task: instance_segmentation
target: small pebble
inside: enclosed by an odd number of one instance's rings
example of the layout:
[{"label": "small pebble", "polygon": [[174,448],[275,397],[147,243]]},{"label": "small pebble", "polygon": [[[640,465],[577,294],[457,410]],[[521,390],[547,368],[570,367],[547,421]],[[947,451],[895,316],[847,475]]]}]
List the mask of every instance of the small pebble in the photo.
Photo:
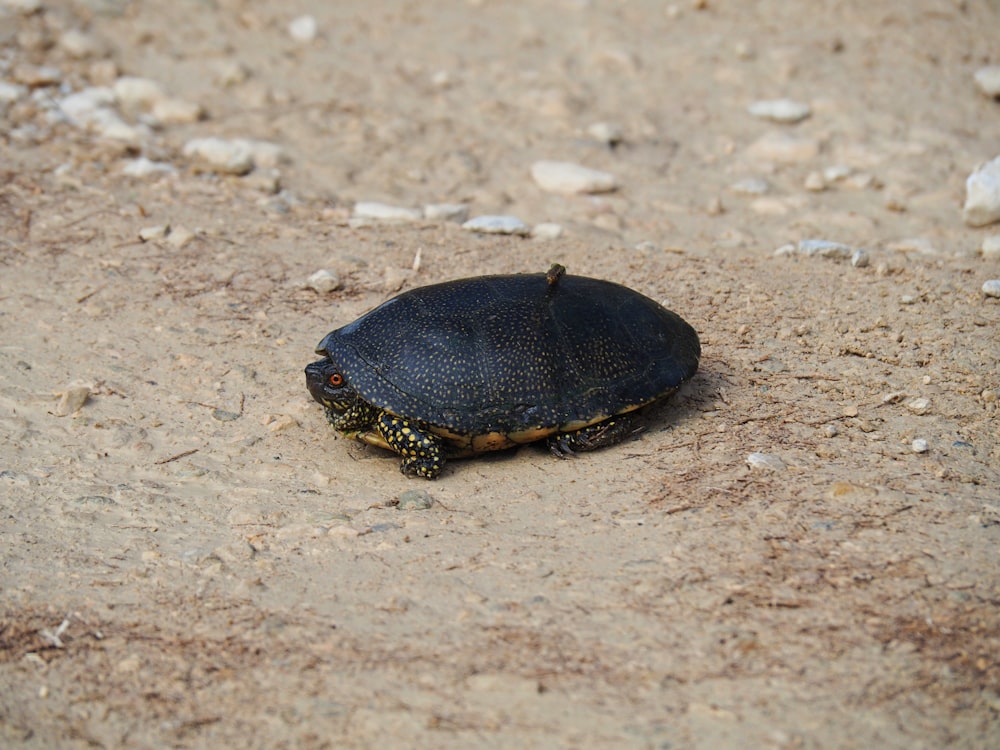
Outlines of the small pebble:
[{"label": "small pebble", "polygon": [[357,202],[354,207],[353,214],[354,218],[384,221],[418,221],[424,216],[419,209],[395,206],[378,202]]},{"label": "small pebble", "polygon": [[748,108],[748,112],[753,116],[781,123],[790,124],[799,122],[812,115],[809,105],[785,98],[773,100],[762,100],[752,103]]},{"label": "small pebble", "polygon": [[196,238],[196,234],[189,229],[183,226],[172,227],[169,233],[166,240],[167,245],[176,249],[181,249],[189,244]]},{"label": "small pebble", "polygon": [[28,90],[25,86],[15,84],[0,80],[0,105],[9,105],[16,101],[26,94]]},{"label": "small pebble", "polygon": [[232,142],[238,146],[246,148],[251,153],[255,167],[274,169],[291,160],[283,147],[273,142],[255,139],[235,138]]},{"label": "small pebble", "polygon": [[530,228],[517,217],[508,215],[482,215],[473,218],[463,223],[462,228],[475,233],[492,234],[503,234],[525,236],[531,232]]},{"label": "small pebble", "polygon": [[760,196],[769,192],[770,188],[768,181],[762,178],[746,178],[730,185],[729,189],[733,192],[745,195]]},{"label": "small pebble", "polygon": [[77,383],[69,385],[66,390],[60,394],[60,400],[54,413],[58,416],[67,416],[72,414],[79,410],[86,402],[89,398],[91,391],[89,385]]},{"label": "small pebble", "polygon": [[425,510],[431,508],[435,502],[432,497],[426,490],[409,490],[402,493],[399,498],[397,506],[398,509],[408,511]]},{"label": "small pebble", "polygon": [[539,240],[551,240],[556,239],[562,235],[563,231],[562,224],[546,222],[535,225],[531,231],[531,238]]},{"label": "small pebble", "polygon": [[90,57],[97,57],[105,54],[104,47],[98,39],[79,30],[72,29],[64,32],[59,36],[58,46],[70,56],[79,59]]},{"label": "small pebble", "polygon": [[164,239],[170,231],[170,225],[157,225],[140,229],[138,235],[140,240],[144,242],[155,241]]},{"label": "small pebble", "polygon": [[322,269],[315,272],[308,277],[306,284],[307,288],[310,288],[321,294],[325,294],[333,291],[339,288],[341,284],[339,277],[332,271],[326,269]]},{"label": "small pebble", "polygon": [[929,399],[925,398],[916,398],[906,404],[908,409],[915,414],[920,415],[926,414],[930,405]]},{"label": "small pebble", "polygon": [[433,221],[449,221],[461,223],[467,220],[469,211],[468,204],[454,204],[446,203],[444,204],[429,204],[424,206],[423,210],[423,214],[426,219]]},{"label": "small pebble", "polygon": [[112,88],[119,102],[126,108],[151,108],[156,102],[167,98],[167,94],[164,88],[157,82],[151,79],[131,76],[124,76],[115,81]]},{"label": "small pebble", "polygon": [[819,154],[820,145],[817,140],[805,137],[797,137],[781,132],[774,132],[763,136],[748,147],[748,155],[752,158],[759,160],[781,163],[799,163],[812,160]]},{"label": "small pebble", "polygon": [[197,167],[206,171],[224,174],[242,175],[251,171],[254,166],[253,154],[245,144],[216,137],[194,139],[187,142],[183,149],[183,154],[187,157],[193,159]]},{"label": "small pebble", "polygon": [[746,459],[747,464],[752,468],[776,471],[784,470],[786,467],[785,463],[776,455],[758,452],[754,452],[749,454]]},{"label": "small pebble", "polygon": [[838,427],[834,424],[826,424],[823,431],[825,436],[828,438],[836,437],[839,433]]},{"label": "small pebble", "polygon": [[316,38],[318,31],[318,25],[316,19],[308,14],[297,18],[290,22],[288,27],[288,31],[291,37],[295,40],[302,43],[307,43],[311,42]]},{"label": "small pebble", "polygon": [[920,438],[912,440],[911,447],[914,453],[924,453],[928,452],[929,448],[927,440]]},{"label": "small pebble", "polygon": [[983,238],[980,248],[980,253],[984,258],[995,259],[1000,259],[1000,233]]},{"label": "small pebble", "polygon": [[155,162],[143,156],[133,160],[126,162],[122,169],[122,174],[128,176],[142,178],[157,175],[176,173],[176,169],[170,164],[166,162]]},{"label": "small pebble", "polygon": [[851,265],[854,267],[861,268],[869,266],[870,258],[868,252],[862,248],[858,248],[853,251],[851,255]]},{"label": "small pebble", "polygon": [[826,183],[834,183],[845,179],[851,175],[851,168],[844,165],[832,165],[823,170],[822,175]]},{"label": "small pebble", "polygon": [[992,279],[985,282],[982,287],[982,291],[986,296],[991,297],[1000,298],[1000,279]]},{"label": "small pebble", "polygon": [[983,226],[1000,221],[1000,156],[976,168],[966,180],[966,197],[963,209],[963,218],[966,224],[975,227]]},{"label": "small pebble", "polygon": [[619,187],[617,179],[611,174],[585,167],[576,163],[543,160],[534,163],[531,167],[531,174],[536,183],[545,191],[569,194],[586,194],[607,192],[615,190]]},{"label": "small pebble", "polygon": [[608,146],[616,146],[623,142],[624,136],[623,130],[620,125],[604,122],[598,122],[589,126],[586,131],[589,136],[595,140]]},{"label": "small pebble", "polygon": [[800,240],[797,244],[785,245],[775,250],[774,254],[778,256],[785,255],[801,255],[809,257],[816,255],[837,260],[851,260],[852,264],[858,266],[867,265],[867,253],[862,250],[853,248],[847,245],[832,241],[817,239]]},{"label": "small pebble", "polygon": [[818,171],[811,171],[806,177],[803,184],[804,188],[811,192],[821,192],[827,189],[827,182],[822,173]]},{"label": "small pebble", "polygon": [[981,92],[988,97],[996,98],[1000,98],[1000,66],[993,65],[980,68],[974,75],[975,81]]},{"label": "small pebble", "polygon": [[196,103],[173,97],[156,100],[152,107],[151,113],[154,120],[162,125],[177,124],[185,124],[199,121],[205,115],[202,107]]}]

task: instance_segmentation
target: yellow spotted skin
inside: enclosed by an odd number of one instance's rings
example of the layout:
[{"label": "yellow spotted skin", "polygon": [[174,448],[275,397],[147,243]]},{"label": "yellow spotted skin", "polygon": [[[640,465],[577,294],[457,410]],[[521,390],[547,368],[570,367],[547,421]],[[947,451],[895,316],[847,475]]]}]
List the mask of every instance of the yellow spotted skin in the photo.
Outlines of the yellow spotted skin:
[{"label": "yellow spotted skin", "polygon": [[632,433],[634,412],[671,395],[697,372],[701,351],[697,333],[686,321],[649,298],[616,283],[569,275],[557,266],[550,273],[476,277],[417,288],[394,297],[353,322],[329,333],[315,349],[323,358],[305,367],[309,393],[326,408],[329,423],[345,436],[398,453],[403,473],[429,478],[437,477],[448,459],[543,440],[554,454],[561,457],[619,442]]},{"label": "yellow spotted skin", "polygon": [[377,428],[387,447],[402,456],[401,469],[403,473],[431,479],[436,478],[440,472],[444,462],[441,439],[431,433],[420,429],[415,423],[383,412],[378,419]]}]

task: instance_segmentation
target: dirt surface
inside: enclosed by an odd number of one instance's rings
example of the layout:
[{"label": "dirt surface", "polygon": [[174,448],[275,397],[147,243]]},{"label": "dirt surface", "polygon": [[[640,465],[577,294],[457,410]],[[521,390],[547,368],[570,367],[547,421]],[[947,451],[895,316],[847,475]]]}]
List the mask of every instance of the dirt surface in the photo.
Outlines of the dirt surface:
[{"label": "dirt surface", "polygon": [[[229,747],[1000,748],[1000,482],[998,302],[979,291],[1000,267],[976,251],[998,225],[973,230],[961,221],[966,175],[1000,152],[1000,105],[977,92],[973,71],[999,62],[1000,5],[987,0],[897,2],[386,2],[154,2],[0,0],[0,242],[0,588],[0,746],[32,748]],[[622,282],[678,310],[702,335],[702,369],[632,442],[561,462],[536,446],[451,464],[436,482],[403,477],[394,456],[335,436],[305,390],[302,370],[322,336],[403,289],[472,274],[542,271],[557,260],[574,272]],[[446,202],[564,228],[556,239],[476,235],[450,220],[359,221],[351,216],[359,200],[409,207]],[[122,138],[67,119],[60,101],[123,76],[151,78],[181,104],[170,118],[118,99],[107,105],[129,129]],[[281,148],[244,176],[221,174],[184,154],[189,140],[211,136],[265,140]],[[570,161],[615,174],[620,189],[595,196],[544,192],[530,177],[533,161]],[[867,249],[869,264],[773,252],[811,238]],[[750,115],[750,103],[786,97],[811,106],[811,117],[789,125]],[[320,268],[336,273],[340,288],[320,294],[305,283]],[[316,38],[297,42],[288,24],[306,13],[316,19]],[[173,171],[132,177],[122,171],[142,156]],[[429,510],[396,507],[407,490],[430,493]]]}]

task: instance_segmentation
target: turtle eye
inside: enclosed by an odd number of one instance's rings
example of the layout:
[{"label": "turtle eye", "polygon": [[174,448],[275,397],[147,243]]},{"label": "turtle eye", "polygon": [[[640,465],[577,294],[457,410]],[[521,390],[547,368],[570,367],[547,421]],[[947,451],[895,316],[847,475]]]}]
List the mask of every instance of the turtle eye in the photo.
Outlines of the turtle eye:
[{"label": "turtle eye", "polygon": [[338,372],[334,372],[329,376],[328,381],[329,384],[334,387],[341,387],[344,383],[344,379],[342,375]]}]

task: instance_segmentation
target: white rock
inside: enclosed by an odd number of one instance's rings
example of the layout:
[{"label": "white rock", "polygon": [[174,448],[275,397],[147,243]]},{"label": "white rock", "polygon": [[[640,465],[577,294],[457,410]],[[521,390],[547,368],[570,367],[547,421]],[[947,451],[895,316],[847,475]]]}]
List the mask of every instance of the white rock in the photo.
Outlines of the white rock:
[{"label": "white rock", "polygon": [[196,233],[183,226],[178,226],[171,229],[166,239],[166,244],[176,249],[181,249],[189,244],[197,237]]},{"label": "white rock", "polygon": [[151,108],[157,101],[167,98],[167,93],[159,83],[151,79],[131,76],[123,76],[116,80],[113,86],[114,94],[123,106],[129,108]]},{"label": "white rock", "polygon": [[817,171],[811,171],[806,177],[803,183],[803,187],[807,190],[813,192],[821,192],[827,189],[827,182],[821,172]]},{"label": "white rock", "polygon": [[522,236],[530,234],[530,228],[517,217],[506,215],[481,215],[473,218],[463,224],[462,228],[470,232],[489,234],[508,234]]},{"label": "white rock", "polygon": [[912,441],[911,445],[911,449],[916,453],[924,453],[928,452],[929,448],[928,442],[926,439],[918,438]]},{"label": "white rock", "polygon": [[618,188],[618,181],[614,176],[608,173],[588,168],[575,163],[543,160],[534,163],[531,168],[532,177],[542,189],[553,192],[572,194],[587,193],[598,193],[612,191]]},{"label": "white rock", "polygon": [[157,225],[155,226],[145,227],[139,230],[138,237],[144,242],[160,240],[164,239],[170,231],[169,225]]},{"label": "white rock", "polygon": [[1000,234],[995,235],[990,235],[984,238],[981,243],[980,252],[984,258],[988,258],[995,259],[1000,258]]},{"label": "white rock", "polygon": [[794,254],[806,256],[812,256],[816,255],[841,260],[851,260],[857,250],[849,246],[841,243],[819,239],[808,239],[799,241],[796,245],[788,244],[777,249],[774,255],[790,255]]},{"label": "white rock", "polygon": [[295,19],[289,23],[288,30],[290,36],[298,42],[307,43],[311,42],[316,38],[318,31],[318,25],[316,19],[312,16],[306,14]]},{"label": "white rock", "polygon": [[767,193],[770,189],[770,185],[767,180],[760,178],[748,178],[737,181],[728,187],[733,192],[745,195],[759,196]]},{"label": "white rock", "polygon": [[926,398],[916,398],[907,403],[906,405],[909,410],[915,414],[920,415],[926,414],[930,406],[930,401]]},{"label": "white rock", "polygon": [[752,468],[757,469],[764,469],[774,471],[778,471],[786,469],[785,463],[776,455],[759,452],[749,453],[746,459],[747,464]]},{"label": "white rock", "polygon": [[108,109],[115,104],[116,98],[112,89],[105,87],[89,87],[63,98],[59,103],[59,108],[71,123],[79,127],[87,128],[95,120],[97,110]]},{"label": "white rock", "polygon": [[987,96],[995,98],[1000,98],[1000,66],[989,66],[978,69],[974,75],[975,82],[981,91]]},{"label": "white rock", "polygon": [[176,173],[176,169],[169,163],[165,162],[156,162],[151,160],[146,157],[140,157],[126,163],[121,170],[123,175],[141,178],[157,175]]},{"label": "white rock", "polygon": [[432,221],[451,221],[460,223],[465,221],[468,217],[469,209],[468,205],[464,204],[455,204],[446,203],[442,204],[428,204],[424,206],[423,213],[425,218]]},{"label": "white rock", "polygon": [[254,165],[252,153],[245,145],[217,137],[211,137],[190,140],[183,148],[183,155],[195,161],[198,168],[217,173],[242,175],[252,170]]},{"label": "white rock", "polygon": [[24,86],[11,83],[4,81],[0,81],[0,105],[10,104],[16,101],[27,93],[28,89]]},{"label": "white rock", "polygon": [[812,114],[809,105],[785,98],[781,99],[756,101],[748,107],[748,112],[753,116],[781,123],[795,123],[805,119]]},{"label": "white rock", "polygon": [[1000,279],[993,279],[985,282],[982,287],[982,292],[987,296],[1000,298]]},{"label": "white rock", "polygon": [[162,124],[180,124],[196,122],[202,118],[203,110],[199,104],[174,97],[169,97],[157,100],[153,103],[151,114],[156,121]]},{"label": "white rock", "polygon": [[339,277],[331,271],[326,269],[321,269],[310,275],[307,280],[306,286],[322,294],[331,292],[339,288],[341,284]]},{"label": "white rock", "polygon": [[870,258],[868,252],[862,248],[857,248],[852,252],[850,262],[853,267],[861,268],[869,266]]},{"label": "white rock", "polygon": [[531,238],[539,240],[551,240],[556,239],[562,235],[563,231],[562,224],[546,222],[535,225],[531,231]]},{"label": "white rock", "polygon": [[418,221],[423,217],[422,210],[396,206],[378,202],[357,202],[354,208],[353,217],[363,219],[371,219],[383,221]]},{"label": "white rock", "polygon": [[852,171],[850,167],[843,165],[832,165],[825,168],[822,173],[823,179],[828,183],[838,182],[845,179],[850,176]]},{"label": "white rock", "polygon": [[103,55],[105,51],[104,47],[98,39],[81,31],[74,29],[70,29],[61,34],[58,41],[59,47],[72,57],[78,58],[95,57]]},{"label": "white rock", "polygon": [[978,167],[971,173],[966,182],[966,198],[963,210],[963,218],[967,225],[976,227],[983,226],[1000,221],[1000,157],[996,157],[991,161]]},{"label": "white rock", "polygon": [[270,169],[276,168],[291,161],[286,151],[280,145],[269,141],[237,138],[233,139],[234,143],[249,150],[253,158],[255,166]]},{"label": "white rock", "polygon": [[796,163],[805,162],[815,158],[819,154],[820,145],[817,140],[810,138],[793,136],[785,133],[776,132],[766,134],[753,143],[748,149],[748,155],[753,159],[783,163]]}]

